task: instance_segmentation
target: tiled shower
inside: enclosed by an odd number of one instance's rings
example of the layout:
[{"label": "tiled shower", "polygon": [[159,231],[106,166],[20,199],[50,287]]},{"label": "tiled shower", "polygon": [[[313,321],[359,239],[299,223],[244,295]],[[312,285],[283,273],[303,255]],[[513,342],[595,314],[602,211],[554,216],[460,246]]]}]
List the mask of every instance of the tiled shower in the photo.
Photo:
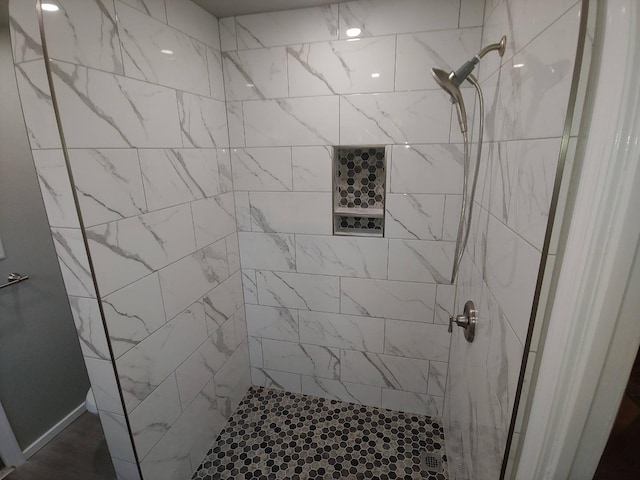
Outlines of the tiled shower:
[{"label": "tiled shower", "polygon": [[[34,1],[11,0],[10,11],[16,73],[28,131],[51,229],[105,434],[119,479],[189,479],[251,384],[444,419],[451,478],[495,479],[499,476],[534,295],[569,96],[580,17],[580,2],[505,0],[358,0],[332,5],[217,19],[190,0],[57,0],[58,12],[44,12],[44,53]],[[452,70],[503,34],[509,38],[504,59],[487,57],[478,70],[487,106],[484,150],[472,237],[456,288],[450,281],[462,195],[463,147],[453,107],[428,73],[433,66]],[[375,178],[384,189],[384,235],[334,235],[335,146],[385,150],[384,178]],[[447,333],[448,314],[458,313],[468,298],[476,300],[481,315],[474,344],[465,343],[461,332]],[[47,53],[60,125],[59,132],[44,59]],[[473,90],[464,89],[468,107],[473,105]],[[361,29],[353,38],[346,30]]]}]

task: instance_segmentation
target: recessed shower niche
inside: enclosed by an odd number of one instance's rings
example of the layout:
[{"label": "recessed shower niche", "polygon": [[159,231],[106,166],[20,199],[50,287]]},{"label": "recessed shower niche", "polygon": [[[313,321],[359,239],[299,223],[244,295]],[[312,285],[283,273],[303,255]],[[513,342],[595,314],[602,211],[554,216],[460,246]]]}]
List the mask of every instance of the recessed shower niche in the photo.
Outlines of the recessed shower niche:
[{"label": "recessed shower niche", "polygon": [[333,229],[334,235],[350,235],[384,237],[384,221],[385,203],[387,147],[379,145],[368,146],[333,146]]}]

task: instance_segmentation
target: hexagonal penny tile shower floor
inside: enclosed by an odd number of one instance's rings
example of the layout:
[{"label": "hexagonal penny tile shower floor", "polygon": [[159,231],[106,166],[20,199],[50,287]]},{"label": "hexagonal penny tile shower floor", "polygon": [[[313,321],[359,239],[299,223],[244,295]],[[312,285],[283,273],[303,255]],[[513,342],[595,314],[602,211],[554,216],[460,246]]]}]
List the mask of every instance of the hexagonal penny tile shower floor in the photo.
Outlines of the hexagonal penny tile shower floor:
[{"label": "hexagonal penny tile shower floor", "polygon": [[440,420],[427,417],[259,387],[252,387],[195,473],[193,479],[217,480],[222,479],[397,479],[447,480],[443,430]]}]

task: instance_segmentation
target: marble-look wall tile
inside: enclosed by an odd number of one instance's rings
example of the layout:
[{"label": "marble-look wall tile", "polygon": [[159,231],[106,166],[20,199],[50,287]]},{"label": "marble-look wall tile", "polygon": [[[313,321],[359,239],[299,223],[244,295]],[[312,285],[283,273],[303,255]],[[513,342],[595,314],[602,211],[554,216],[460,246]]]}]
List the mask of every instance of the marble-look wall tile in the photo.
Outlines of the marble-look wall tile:
[{"label": "marble-look wall tile", "polygon": [[220,40],[218,23],[218,19],[191,0],[165,0],[167,16],[167,23],[184,33],[188,34],[200,41],[220,51]]},{"label": "marble-look wall tile", "polygon": [[221,53],[217,50],[208,46],[206,47],[207,55],[207,61],[209,77],[210,96],[216,100],[225,101],[225,92],[223,72],[223,62]]},{"label": "marble-look wall tile", "polygon": [[444,362],[448,362],[450,337],[446,326],[427,323],[392,320],[386,320],[384,352],[388,354],[406,357],[419,358]]},{"label": "marble-look wall tile", "polygon": [[113,465],[117,480],[141,480],[140,474],[139,472],[137,463],[124,461],[116,458],[111,459]]},{"label": "marble-look wall tile", "polygon": [[453,315],[455,292],[456,294],[456,285],[451,285],[439,284],[437,286],[435,310],[434,323],[441,324],[448,324],[449,319],[449,315]]},{"label": "marble-look wall tile", "polygon": [[257,48],[298,43],[322,41],[337,39],[338,33],[338,4],[323,6],[258,14],[246,15],[235,17],[236,23],[235,28],[237,35],[237,43],[239,49]]},{"label": "marble-look wall tile", "polygon": [[441,120],[451,118],[451,104],[441,91],[421,91],[419,92],[407,92],[355,95],[342,96],[340,103],[340,143],[345,144],[416,143],[441,143],[449,141],[449,123]]},{"label": "marble-look wall tile", "polygon": [[450,271],[452,267],[455,247],[454,242],[443,242],[415,240],[389,240],[389,279],[393,280],[416,281],[421,282],[450,284]]},{"label": "marble-look wall tile", "polygon": [[105,438],[111,457],[129,462],[135,463],[136,461],[131,440],[124,415],[116,414],[108,412],[100,412],[99,416]]},{"label": "marble-look wall tile", "polygon": [[338,379],[340,371],[340,352],[338,349],[320,346],[264,339],[262,343],[263,347],[264,368],[325,378]]},{"label": "marble-look wall tile", "polygon": [[9,25],[14,63],[18,64],[27,61],[42,58],[42,53],[41,40],[35,3],[26,2],[23,0],[9,0]]},{"label": "marble-look wall tile", "polygon": [[119,392],[119,388],[116,379],[113,365],[110,359],[98,359],[90,357],[84,357],[84,361],[91,385],[92,392],[99,410],[123,415],[123,407]]},{"label": "marble-look wall tile", "polygon": [[103,298],[102,304],[114,355],[117,358],[161,327],[166,322],[159,282],[158,275],[154,273],[135,282]]},{"label": "marble-look wall tile", "polygon": [[34,150],[32,154],[48,220],[51,227],[79,228],[79,222],[65,161],[63,150]]},{"label": "marble-look wall tile", "polygon": [[52,103],[44,62],[39,60],[18,64],[15,68],[18,88],[29,141],[32,149],[61,148],[60,138]]},{"label": "marble-look wall tile", "polygon": [[424,322],[433,322],[436,285],[431,284],[348,278],[342,278],[341,283],[341,312],[350,314]]},{"label": "marble-look wall tile", "polygon": [[337,95],[328,97],[312,97],[270,100],[247,101],[243,103],[245,138],[247,146],[293,146],[316,145],[332,145],[338,143],[339,133],[339,101]]},{"label": "marble-look wall tile", "polygon": [[149,210],[155,210],[195,200],[213,196],[219,193],[219,182],[216,155],[216,151],[212,149],[140,149],[139,152],[142,175],[147,202]]},{"label": "marble-look wall tile", "polygon": [[256,272],[259,304],[263,305],[329,312],[340,312],[340,279],[336,277],[265,271],[261,270]]},{"label": "marble-look wall tile", "polygon": [[137,151],[133,149],[69,149],[68,153],[85,226],[92,226],[103,223],[139,215],[147,211],[147,207]]},{"label": "marble-look wall tile", "polygon": [[124,74],[116,20],[116,14],[113,2],[108,0],[59,0],[57,4],[61,10],[54,12],[43,11],[43,15],[49,58],[60,60],[118,74]]},{"label": "marble-look wall tile", "polygon": [[262,49],[225,52],[223,57],[225,88],[227,99],[231,101],[277,98],[283,98],[288,96],[287,70],[287,58],[284,46]]},{"label": "marble-look wall tile", "polygon": [[225,103],[217,100],[182,92],[177,92],[178,110],[182,138],[184,146],[201,148],[212,147],[227,147],[229,143]]},{"label": "marble-look wall tile", "polygon": [[242,281],[240,272],[236,272],[221,284],[205,295],[203,299],[208,330],[210,335],[220,326],[226,323],[243,304]]},{"label": "marble-look wall tile", "polygon": [[256,367],[252,367],[251,370],[253,385],[261,386],[269,388],[275,388],[296,393],[301,393],[301,384],[300,375],[298,374],[283,372]]},{"label": "marble-look wall tile", "polygon": [[207,336],[204,313],[203,303],[195,303],[181,314],[155,332],[119,358],[116,362],[120,376],[120,381],[128,413],[130,412],[154,390],[185,360],[196,350]]},{"label": "marble-look wall tile", "polygon": [[391,2],[384,0],[356,0],[340,4],[340,38],[347,38],[346,31],[350,28],[360,28],[363,36],[375,36],[399,33],[458,28],[459,2],[452,2],[436,0],[398,0]]},{"label": "marble-look wall tile", "polygon": [[329,192],[332,188],[332,154],[331,147],[292,147],[292,165],[293,187],[294,191],[312,191]]},{"label": "marble-look wall tile", "polygon": [[245,146],[245,140],[244,119],[243,106],[242,102],[236,102],[226,101],[226,108],[228,124],[229,140],[230,147],[241,147]]},{"label": "marble-look wall tile", "polygon": [[276,147],[274,148],[232,148],[231,155],[233,170],[233,184],[235,190],[262,191],[292,191],[291,149],[286,147]]},{"label": "marble-look wall tile", "polygon": [[390,192],[395,193],[451,194],[462,194],[463,164],[463,149],[461,145],[445,144],[438,145],[397,145],[392,148],[392,158]]},{"label": "marble-look wall tile", "polygon": [[241,268],[240,257],[239,242],[237,232],[234,232],[225,238],[227,252],[228,266],[230,274],[233,274]]},{"label": "marble-look wall tile", "polygon": [[382,388],[382,407],[384,408],[434,417],[440,417],[443,412],[443,397],[438,397],[419,393],[402,391]]},{"label": "marble-look wall tile", "polygon": [[251,192],[250,195],[252,227],[253,231],[294,233],[328,235],[332,234],[332,219],[330,213],[332,197],[330,193],[292,192]]},{"label": "marble-look wall tile", "polygon": [[139,458],[144,458],[152,448],[169,429],[181,414],[180,400],[175,376],[171,375],[154,391],[130,413],[129,417],[134,440]]},{"label": "marble-look wall tile", "polygon": [[462,195],[446,195],[444,210],[444,214],[442,236],[442,240],[449,241],[456,241],[457,237],[461,213],[462,201]]},{"label": "marble-look wall tile", "polygon": [[442,236],[445,201],[445,196],[441,195],[409,194],[387,194],[386,199],[385,236],[392,238],[416,239],[425,240],[440,240]]},{"label": "marble-look wall tile", "polygon": [[243,268],[242,271],[243,293],[245,302],[247,304],[257,304],[258,302],[257,290],[256,275],[256,271],[252,269],[247,269]]},{"label": "marble-look wall tile", "polygon": [[235,17],[228,17],[219,19],[219,24],[221,47],[221,51],[228,51],[237,50],[236,30]]},{"label": "marble-look wall tile", "polygon": [[387,279],[388,247],[387,239],[307,235],[296,235],[296,259],[297,271],[301,273],[308,273],[365,278]]},{"label": "marble-look wall tile", "polygon": [[380,387],[352,383],[317,377],[301,375],[302,385],[302,393],[324,398],[377,407],[381,407],[381,391]]},{"label": "marble-look wall tile", "polygon": [[237,407],[251,385],[251,374],[247,342],[242,342],[234,352],[231,357],[214,377],[218,406],[221,414],[227,420]]},{"label": "marble-look wall tile", "polygon": [[120,36],[124,65],[124,71],[128,77],[135,78],[206,96],[211,94],[208,80],[207,57],[205,45],[165,24],[120,3],[116,2],[120,32]]},{"label": "marble-look wall tile", "polygon": [[341,380],[349,382],[401,390],[409,392],[426,393],[429,373],[429,361],[416,359],[349,350],[341,350]]},{"label": "marble-look wall tile", "polygon": [[248,192],[239,191],[234,191],[234,202],[236,210],[236,216],[237,228],[239,232],[247,232],[252,230],[251,222],[251,212],[249,196]]},{"label": "marble-look wall tile", "polygon": [[182,145],[176,107],[175,92],[167,88],[95,70],[54,61],[51,66],[62,121],[68,148],[151,147],[178,147]]},{"label": "marble-look wall tile", "polygon": [[246,305],[247,324],[249,336],[294,342],[300,342],[298,320],[298,311],[286,308],[254,305]]},{"label": "marble-look wall tile", "polygon": [[340,41],[287,46],[289,84],[289,96],[296,97],[324,95],[394,91],[394,64],[396,39],[392,36],[358,40],[358,42]]},{"label": "marble-look wall tile", "polygon": [[250,362],[252,367],[263,367],[262,339],[254,337],[248,336],[248,345],[250,358]]},{"label": "marble-look wall tile", "polygon": [[92,256],[98,284],[104,296],[187,255],[195,249],[195,243],[190,209],[187,204],[89,228],[85,231]]},{"label": "marble-look wall tile", "polygon": [[90,357],[100,359],[109,359],[110,355],[104,328],[97,300],[92,298],[86,298],[69,296],[69,302],[81,349],[84,357]]},{"label": "marble-look wall tile", "polygon": [[236,312],[233,316],[233,321],[235,326],[236,338],[238,344],[246,343],[248,339],[248,328],[246,316],[246,312],[243,304]]},{"label": "marble-look wall tile", "polygon": [[[162,269],[159,273],[162,294],[168,320],[172,318],[185,308],[224,281],[229,275],[225,241],[221,240],[193,253]],[[189,281],[185,282],[186,277]]]},{"label": "marble-look wall tile", "polygon": [[313,312],[309,311],[299,311],[300,341],[304,343],[371,352],[383,353],[384,333],[385,326],[384,319],[371,317]]},{"label": "marble-look wall tile", "polygon": [[122,2],[131,6],[148,15],[161,21],[166,23],[166,13],[165,4],[164,0],[121,0]]},{"label": "marble-look wall tile", "polygon": [[271,270],[282,271],[296,271],[296,255],[294,243],[294,235],[273,233],[258,233],[240,232],[238,235],[240,246],[242,268]]},{"label": "marble-look wall tile", "polygon": [[81,231],[79,229],[61,228],[51,228],[52,235],[56,252],[67,294],[71,296],[96,298],[96,295],[92,275]]},{"label": "marble-look wall tile", "polygon": [[218,173],[219,189],[220,193],[233,192],[233,182],[232,175],[230,149],[228,148],[216,149],[218,168]]},{"label": "marble-look wall tile", "polygon": [[429,372],[429,379],[427,393],[430,395],[434,395],[444,397],[445,393],[446,380],[447,376],[448,363],[444,362],[430,361]]},{"label": "marble-look wall tile", "polygon": [[436,67],[448,71],[456,70],[461,65],[475,55],[481,47],[481,28],[442,30],[431,32],[416,33],[398,36],[395,90],[412,90],[436,89],[440,88],[432,77],[430,69]]},{"label": "marble-look wall tile", "polygon": [[459,24],[459,28],[473,27],[482,26],[484,21],[485,1],[483,0],[466,0],[468,1],[461,2]]},{"label": "marble-look wall tile", "polygon": [[195,231],[196,244],[197,248],[202,248],[223,238],[236,231],[236,221],[233,197],[233,193],[226,193],[222,195],[193,202],[191,206]]}]

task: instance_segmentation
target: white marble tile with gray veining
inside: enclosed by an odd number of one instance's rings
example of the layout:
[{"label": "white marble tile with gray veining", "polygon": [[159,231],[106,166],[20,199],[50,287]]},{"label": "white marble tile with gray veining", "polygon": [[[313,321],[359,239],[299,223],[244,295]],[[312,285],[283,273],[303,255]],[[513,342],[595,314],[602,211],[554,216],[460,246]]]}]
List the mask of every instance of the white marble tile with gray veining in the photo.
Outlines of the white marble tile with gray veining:
[{"label": "white marble tile with gray veining", "polygon": [[24,119],[30,144],[32,149],[61,148],[61,144],[45,69],[44,62],[40,60],[20,64],[15,67],[16,77]]},{"label": "white marble tile with gray veining", "polygon": [[13,48],[13,59],[15,64],[37,59],[43,58],[40,33],[37,14],[35,4],[21,0],[9,0],[8,18],[11,40],[11,45]]},{"label": "white marble tile with gray veining", "polygon": [[237,232],[235,232],[225,237],[226,246],[227,250],[228,266],[230,274],[232,274],[241,269],[239,244]]},{"label": "white marble tile with gray veining", "polygon": [[92,392],[99,410],[122,415],[124,412],[113,364],[110,358],[106,359],[98,359],[90,357],[83,358],[91,385]]},{"label": "white marble tile with gray veining", "polygon": [[51,232],[67,295],[72,296],[96,298],[96,294],[93,281],[93,277],[90,268],[86,250],[81,231],[79,229],[59,228],[51,228]]},{"label": "white marble tile with gray veining", "polygon": [[136,449],[141,458],[145,457],[152,448],[164,435],[181,414],[180,399],[176,382],[175,376],[171,375],[129,414],[129,418]]},{"label": "white marble tile with gray veining", "polygon": [[231,154],[233,169],[233,184],[235,190],[262,191],[292,191],[291,149],[287,147],[276,147],[274,148],[235,148],[231,150]]},{"label": "white marble tile with gray veining", "polygon": [[406,194],[387,194],[386,199],[385,237],[394,238],[430,240],[441,240],[442,234],[445,200],[445,195]]},{"label": "white marble tile with gray veining", "polygon": [[341,380],[349,382],[420,393],[426,393],[429,373],[429,362],[424,360],[348,350],[341,350]]},{"label": "white marble tile with gray veining", "polygon": [[332,221],[330,213],[331,203],[331,193],[315,192],[250,192],[252,230],[270,233],[279,232],[307,234],[332,235]]},{"label": "white marble tile with gray veining", "polygon": [[238,191],[234,191],[234,202],[236,210],[236,216],[237,228],[239,232],[249,232],[252,230],[251,219],[251,213],[249,196],[249,192]]},{"label": "white marble tile with gray veining", "polygon": [[240,272],[236,272],[221,284],[205,295],[203,299],[208,330],[210,335],[220,326],[233,316],[233,315],[243,304],[242,281]]},{"label": "white marble tile with gray veining", "polygon": [[449,316],[454,314],[454,301],[456,290],[456,285],[451,285],[439,284],[437,287],[434,319],[434,323],[439,324],[448,324]]},{"label": "white marble tile with gray veining", "polygon": [[178,147],[182,145],[177,112],[175,92],[165,87],[82,67],[54,61],[51,66],[62,122],[65,128],[66,141],[69,148],[149,147]]},{"label": "white marble tile with gray veining", "polygon": [[430,361],[429,372],[429,379],[427,392],[429,395],[433,395],[443,397],[445,396],[448,363],[444,362]]},{"label": "white marble tile with gray veining", "polygon": [[263,305],[329,312],[338,312],[340,308],[340,278],[318,275],[309,275],[293,273],[274,272],[259,270],[256,274],[259,304]]},{"label": "white marble tile with gray veining", "polygon": [[127,422],[124,415],[107,412],[100,412],[99,416],[107,446],[111,457],[129,462],[135,462],[135,456],[132,443],[127,425]]},{"label": "white marble tile with gray veining", "polygon": [[337,39],[338,35],[338,4],[315,7],[239,16],[235,18],[236,22],[235,27],[237,35],[237,44],[239,49],[257,48],[298,43],[322,41]]},{"label": "white marble tile with gray veining", "polygon": [[248,328],[246,316],[246,311],[244,305],[241,305],[239,309],[234,313],[233,318],[234,326],[235,324],[236,340],[238,345],[242,344],[243,342],[247,342],[248,336]]},{"label": "white marble tile with gray veining", "polygon": [[443,362],[447,362],[449,357],[449,351],[450,335],[447,330],[447,326],[421,322],[411,322],[395,320],[386,320],[384,353],[404,357],[419,358]]},{"label": "white marble tile with gray veining", "polygon": [[116,362],[120,378],[120,382],[128,412],[130,412],[157,387],[185,360],[198,348],[207,336],[204,314],[203,303],[197,302],[119,358]]},{"label": "white marble tile with gray veining", "polygon": [[405,90],[415,90],[436,89],[440,88],[432,77],[430,70],[433,66],[448,71],[455,70],[479,51],[481,38],[481,28],[467,28],[408,34],[398,36],[396,65],[396,80],[395,87],[396,91]]},{"label": "white marble tile with gray veining", "polygon": [[247,322],[248,332],[252,337],[257,337],[285,341],[296,342],[300,341],[299,335],[298,314],[297,310],[284,308],[258,305],[246,305]]},{"label": "white marble tile with gray veining", "polygon": [[339,349],[321,346],[303,344],[264,339],[262,343],[263,345],[263,355],[265,368],[288,372],[338,380],[340,371],[340,353]]},{"label": "white marble tile with gray veining", "polygon": [[225,92],[223,72],[223,62],[221,52],[208,46],[206,48],[209,79],[210,96],[217,100],[225,101]]},{"label": "white marble tile with gray veining", "polygon": [[382,407],[387,409],[413,413],[433,417],[439,417],[443,414],[444,402],[444,398],[425,394],[382,388]]},{"label": "white marble tile with gray veining", "polygon": [[243,110],[243,102],[235,102],[227,101],[226,106],[228,126],[229,136],[229,143],[231,147],[245,147],[245,142],[244,115]]},{"label": "white marble tile with gray veining", "polygon": [[120,31],[120,36],[125,72],[127,76],[206,96],[210,95],[206,49],[204,44],[134,9],[116,2]]},{"label": "white marble tile with gray veining", "polygon": [[432,284],[349,278],[341,278],[341,313],[387,318],[394,318],[406,320],[431,323],[433,321],[436,285]]},{"label": "white marble tile with gray veining", "polygon": [[326,146],[322,147],[292,147],[292,165],[293,187],[294,191],[310,191],[329,192],[332,188],[332,153],[331,148]]},{"label": "white marble tile with gray veining", "polygon": [[98,284],[102,295],[106,295],[187,255],[195,249],[195,242],[189,205],[182,205],[122,220],[88,228],[86,234],[92,256]]},{"label": "white marble tile with gray veining", "polygon": [[105,331],[97,300],[92,298],[85,298],[69,296],[69,302],[81,349],[84,357],[89,357],[101,359],[110,359],[110,354]]},{"label": "white marble tile with gray veining", "polygon": [[411,240],[393,240],[389,240],[389,279],[394,280],[413,281],[444,284],[449,284],[455,246],[454,242]]},{"label": "white marble tile with gray veining", "polygon": [[265,146],[333,145],[338,143],[339,135],[339,101],[337,96],[326,96],[322,97],[312,97],[269,100],[259,100],[243,102],[244,126],[246,146],[254,147]]},{"label": "white marble tile with gray veining", "polygon": [[287,58],[284,47],[275,47],[262,49],[223,52],[223,57],[225,88],[228,99],[232,101],[283,98],[288,96],[287,71]]},{"label": "white marble tile with gray veining", "polygon": [[269,233],[259,233],[239,232],[238,236],[239,238],[241,261],[244,268],[284,271],[296,271],[296,256],[294,240],[294,235],[289,234]]},{"label": "white marble tile with gray veining", "polygon": [[296,259],[297,271],[301,273],[309,273],[367,278],[387,279],[388,249],[388,240],[382,239],[335,236],[296,235]]},{"label": "white marble tile with gray veining", "polygon": [[237,50],[236,29],[235,21],[235,17],[227,17],[219,19],[219,24],[221,47],[221,52]]},{"label": "white marble tile with gray veining", "polygon": [[358,28],[362,29],[361,36],[374,36],[399,33],[457,28],[459,16],[459,2],[451,2],[415,0],[398,0],[391,2],[384,0],[356,0],[340,4],[340,38],[347,38],[346,31],[350,28]]},{"label": "white marble tile with gray veining", "polygon": [[183,143],[185,147],[196,147],[200,148],[211,147],[228,147],[229,141],[225,103],[220,101],[183,92],[177,92],[178,111]]},{"label": "white marble tile with gray veining", "polygon": [[284,390],[288,391],[288,392],[301,393],[301,382],[299,374],[266,369],[252,366],[251,371],[253,385]]},{"label": "white marble tile with gray veining", "polygon": [[167,23],[181,31],[220,51],[220,41],[218,21],[216,17],[191,0],[165,0],[167,16]]},{"label": "white marble tile with gray veining", "polygon": [[299,311],[300,341],[305,343],[372,352],[383,353],[385,320],[381,318],[315,312],[309,311]]},{"label": "white marble tile with gray veining", "polygon": [[392,151],[393,159],[391,167],[391,180],[389,191],[393,193],[412,193],[435,194],[462,193],[463,165],[463,146],[450,144],[416,145],[393,146]]},{"label": "white marble tile with gray veining", "polygon": [[142,175],[149,210],[155,210],[213,196],[219,194],[219,184],[216,151],[212,149],[140,149],[139,152]]},{"label": "white marble tile with gray veining", "polygon": [[70,149],[68,153],[85,226],[91,226],[107,222],[139,215],[147,211],[147,206],[137,151],[133,149]]},{"label": "white marble tile with gray veining", "polygon": [[236,230],[236,222],[233,193],[226,193],[215,197],[196,201],[191,204],[195,231],[196,244],[197,248],[201,248],[229,235]]},{"label": "white marble tile with gray veining", "polygon": [[444,213],[442,235],[442,240],[447,241],[456,241],[457,239],[459,225],[461,213],[462,199],[462,195],[446,195],[444,209]]},{"label": "white marble tile with gray veining", "polygon": [[56,227],[79,228],[79,222],[65,161],[63,150],[33,150],[32,154],[38,180],[47,215],[49,226]]},{"label": "white marble tile with gray veining", "polygon": [[[195,252],[164,268],[159,272],[162,295],[168,320],[177,314],[228,278],[229,275],[225,241],[221,240],[215,243]],[[188,278],[188,282],[183,281]]]},{"label": "white marble tile with gray veining", "polygon": [[293,97],[355,93],[388,92],[394,90],[395,36],[378,37],[356,41],[340,41],[302,44],[287,46],[289,84],[289,95]]},{"label": "white marble tile with gray veining", "polygon": [[166,23],[166,13],[165,4],[164,0],[121,0],[122,2],[131,6],[148,15],[161,21]]},{"label": "white marble tile with gray veining", "polygon": [[301,376],[302,386],[302,393],[319,397],[346,402],[377,407],[381,407],[381,391],[380,387],[367,385],[363,385],[318,377],[313,377],[304,375]]},{"label": "white marble tile with gray veining", "polygon": [[224,417],[228,419],[235,410],[245,395],[252,383],[248,350],[246,341],[235,350],[231,357],[219,371],[215,375],[214,379],[219,410]]},{"label": "white marble tile with gray veining", "polygon": [[216,149],[217,154],[219,189],[220,193],[233,192],[233,182],[231,164],[230,149],[228,148]]},{"label": "white marble tile with gray veining", "polygon": [[256,277],[256,271],[252,269],[242,268],[242,273],[243,291],[244,299],[246,304],[258,304],[258,299]]},{"label": "white marble tile with gray veining", "polygon": [[43,11],[43,17],[49,56],[52,59],[60,60],[122,75],[124,72],[119,40],[116,13],[113,2],[106,0],[59,0],[57,4],[61,10],[54,12]]},{"label": "white marble tile with gray veining", "polygon": [[146,338],[166,322],[158,276],[155,272],[103,298],[102,303],[105,318],[108,328],[114,356],[117,358]]},{"label": "white marble tile with gray veining", "polygon": [[252,367],[258,367],[263,368],[262,338],[248,336],[248,345],[250,358],[250,362]]},{"label": "white marble tile with gray veining", "polygon": [[353,95],[342,96],[340,103],[340,140],[342,144],[419,143],[441,143],[449,141],[450,124],[442,119],[449,119],[451,114],[451,103],[441,91],[422,91],[418,92],[405,92]]}]

